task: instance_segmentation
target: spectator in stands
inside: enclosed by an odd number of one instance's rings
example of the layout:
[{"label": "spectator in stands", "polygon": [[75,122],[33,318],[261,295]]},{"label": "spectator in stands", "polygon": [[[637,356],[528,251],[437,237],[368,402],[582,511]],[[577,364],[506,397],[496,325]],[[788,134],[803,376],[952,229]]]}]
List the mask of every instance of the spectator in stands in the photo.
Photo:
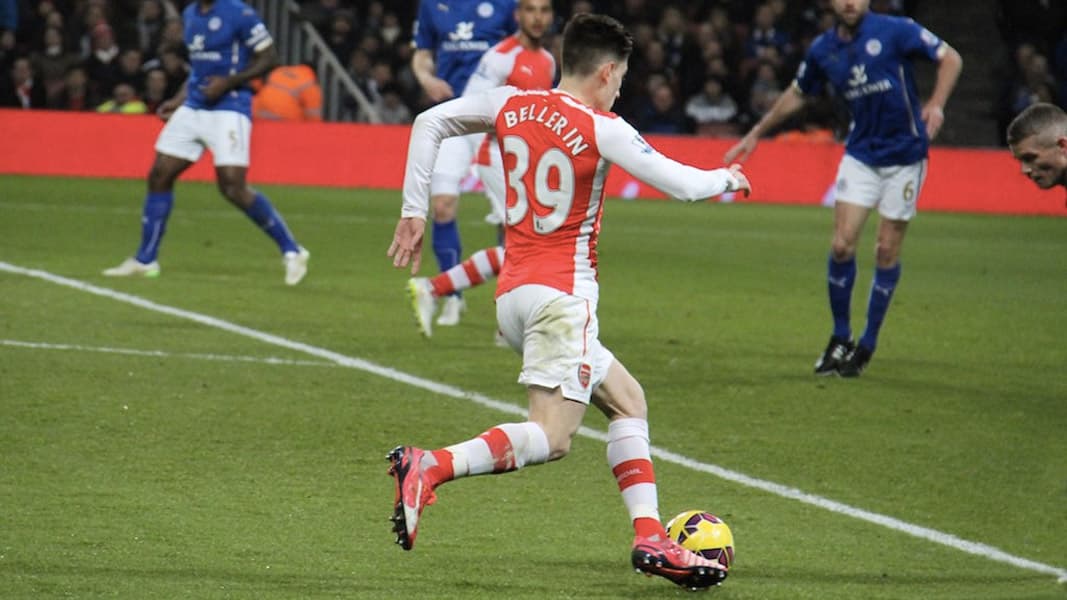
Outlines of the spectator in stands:
[{"label": "spectator in stands", "polygon": [[383,124],[407,124],[412,122],[413,115],[410,110],[404,103],[399,89],[395,84],[391,84],[384,87],[380,90],[380,101],[377,105],[378,112]]},{"label": "spectator in stands", "polygon": [[312,1],[301,2],[300,13],[302,18],[312,24],[318,31],[324,35],[328,31],[328,27],[334,15],[340,9],[340,4],[338,0],[310,0]]},{"label": "spectator in stands", "polygon": [[14,59],[8,74],[0,88],[0,107],[7,107],[27,109],[42,108],[46,107],[46,91],[43,84],[36,80],[31,62],[28,57],[19,57]]},{"label": "spectator in stands", "polygon": [[116,72],[116,83],[121,82],[130,84],[136,90],[143,90],[145,73],[142,68],[143,64],[143,55],[139,48],[131,47],[123,51],[118,58]]},{"label": "spectator in stands", "polygon": [[725,92],[724,83],[722,79],[715,77],[708,77],[705,81],[702,91],[687,102],[685,109],[686,116],[693,122],[695,134],[709,136],[730,136],[737,135],[738,129],[733,121],[738,116],[738,106],[734,99]]},{"label": "spectator in stands", "polygon": [[762,62],[756,69],[755,76],[750,88],[748,106],[751,117],[756,120],[763,116],[774,104],[783,91],[778,79],[774,65],[769,62]]},{"label": "spectator in stands", "polygon": [[353,32],[354,26],[354,17],[349,11],[338,11],[333,16],[330,21],[329,29],[324,36],[325,41],[335,56],[340,57],[349,56],[351,52],[356,46],[356,40]]},{"label": "spectator in stands", "polygon": [[176,17],[167,20],[164,24],[158,48],[178,48],[183,61],[185,57],[184,52],[185,45],[184,42],[184,31],[181,19]]},{"label": "spectator in stands", "polygon": [[388,12],[383,15],[382,22],[382,26],[376,31],[386,45],[391,45],[395,43],[401,38],[403,31],[396,13]]},{"label": "spectator in stands", "polygon": [[93,53],[94,49],[93,38],[97,25],[102,24],[107,25],[110,30],[105,11],[102,5],[94,3],[85,5],[83,11],[80,16],[79,45],[82,56],[88,57]]},{"label": "spectator in stands", "polygon": [[164,46],[159,50],[157,58],[146,62],[141,68],[146,71],[157,69],[163,70],[167,78],[167,98],[173,97],[179,93],[189,76],[189,66],[185,61],[180,47],[170,46]]},{"label": "spectator in stands", "polygon": [[770,62],[776,68],[781,67],[783,58],[790,52],[789,35],[777,24],[775,12],[770,3],[762,3],[757,8],[752,29],[745,44],[745,58],[741,67],[741,73],[743,77],[764,62]]},{"label": "spectator in stands", "polygon": [[1067,106],[1067,32],[1065,32],[1063,37],[1057,44],[1054,50],[1053,59],[1053,76],[1058,83],[1057,92],[1058,101],[1061,108]]},{"label": "spectator in stands", "polygon": [[[591,14],[596,12],[594,4],[591,0],[575,0],[572,4],[570,17],[580,14]],[[560,15],[561,20],[564,22],[567,20]]]},{"label": "spectator in stands", "polygon": [[365,52],[372,60],[376,61],[382,59],[383,43],[377,34],[372,32],[367,32],[358,41],[357,47]]},{"label": "spectator in stands", "polygon": [[1040,54],[1035,54],[1029,58],[1024,68],[1022,80],[1013,92],[1011,100],[1011,110],[1013,114],[1018,114],[1031,105],[1038,103],[1055,103],[1055,83],[1049,70],[1047,58]]},{"label": "spectator in stands", "polygon": [[91,36],[91,51],[86,63],[86,67],[90,78],[91,86],[95,86],[98,92],[105,90],[112,90],[119,77],[118,57],[121,51],[115,42],[111,27],[105,22],[98,22],[93,28]]},{"label": "spectator in stands", "polygon": [[322,121],[322,92],[314,69],[308,63],[277,67],[271,71],[262,87],[253,98],[253,116],[257,119],[299,121]]},{"label": "spectator in stands", "polygon": [[657,7],[653,6],[646,0],[617,0],[610,3],[613,5],[611,9],[606,11],[608,14],[615,15],[618,20],[632,30],[633,26],[640,24],[654,25],[658,21],[657,16],[658,11]]},{"label": "spectator in stands", "polygon": [[78,33],[74,28],[67,26],[68,19],[63,13],[58,10],[53,10],[45,15],[42,28],[55,28],[62,32],[64,40],[64,46],[67,51],[73,53],[80,55],[80,49]]},{"label": "spectator in stands", "polygon": [[1048,73],[1047,60],[1039,54],[1036,47],[1029,43],[1022,43],[1014,48],[1012,64],[1003,78],[1004,84],[1001,90],[996,111],[998,134],[1006,129],[1010,121],[1023,110],[1034,103],[1043,102],[1051,102],[1055,96],[1055,84]]},{"label": "spectator in stands", "polygon": [[364,14],[362,31],[363,37],[371,35],[378,36],[384,23],[384,5],[379,1],[375,0],[368,3]]},{"label": "spectator in stands", "polygon": [[668,83],[660,83],[657,85],[653,85],[648,103],[640,115],[637,127],[642,132],[661,134],[681,134],[687,132],[687,126],[685,116],[675,97],[674,91]]},{"label": "spectator in stands", "polygon": [[[358,48],[351,53],[348,68],[348,72],[356,85],[368,101],[374,104],[378,99],[378,93],[375,80],[372,75],[372,62],[366,52]],[[366,117],[355,98],[345,98],[345,104],[352,116],[352,120],[365,121]]]},{"label": "spectator in stands", "polygon": [[168,19],[174,19],[179,16],[175,8],[168,0],[141,0],[135,23],[135,27],[137,35],[137,46],[145,56],[156,51],[162,42],[163,30]]},{"label": "spectator in stands", "polygon": [[52,27],[47,27],[44,31],[41,49],[33,54],[31,58],[35,72],[39,75],[46,90],[47,97],[50,102],[62,88],[65,75],[70,66],[79,62],[79,56],[66,51],[64,37],[62,31]]},{"label": "spectator in stands", "polygon": [[6,72],[10,67],[16,57],[15,47],[16,45],[16,38],[14,30],[0,30],[0,72]]},{"label": "spectator in stands", "polygon": [[113,91],[111,98],[98,106],[96,110],[101,113],[134,114],[144,114],[148,112],[147,105],[137,97],[135,89],[128,83],[120,82],[115,85]]},{"label": "spectator in stands", "polygon": [[712,8],[709,18],[709,22],[716,33],[716,37],[722,46],[724,59],[728,64],[735,63],[740,60],[741,46],[736,30],[730,20],[728,11],[723,6],[717,5]]},{"label": "spectator in stands", "polygon": [[75,64],[70,67],[64,76],[64,85],[55,98],[49,103],[48,107],[57,110],[79,111],[94,110],[99,103],[99,99],[90,88],[87,72],[82,64]]},{"label": "spectator in stands", "polygon": [[162,103],[172,96],[167,94],[169,84],[166,72],[159,68],[155,68],[146,72],[145,76],[144,91],[142,98],[145,103],[149,113],[155,114]]},{"label": "spectator in stands", "polygon": [[686,21],[681,9],[675,6],[666,6],[656,31],[656,36],[664,53],[664,63],[675,74],[678,79],[677,85],[687,93],[697,88],[699,84],[686,85],[686,78],[690,71],[695,69],[697,78],[701,75],[702,67],[696,58],[699,53],[688,32]]}]

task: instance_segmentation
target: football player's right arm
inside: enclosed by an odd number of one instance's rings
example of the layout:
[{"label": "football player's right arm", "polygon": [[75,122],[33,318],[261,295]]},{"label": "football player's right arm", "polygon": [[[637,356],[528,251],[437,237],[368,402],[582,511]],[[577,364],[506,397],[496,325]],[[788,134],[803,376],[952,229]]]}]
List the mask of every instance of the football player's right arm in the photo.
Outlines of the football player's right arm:
[{"label": "football player's right arm", "polygon": [[805,102],[804,96],[795,80],[778,98],[772,107],[749,131],[740,141],[728,150],[724,157],[724,162],[729,163],[736,159],[742,161],[746,160],[756,148],[759,138],[802,108]]}]

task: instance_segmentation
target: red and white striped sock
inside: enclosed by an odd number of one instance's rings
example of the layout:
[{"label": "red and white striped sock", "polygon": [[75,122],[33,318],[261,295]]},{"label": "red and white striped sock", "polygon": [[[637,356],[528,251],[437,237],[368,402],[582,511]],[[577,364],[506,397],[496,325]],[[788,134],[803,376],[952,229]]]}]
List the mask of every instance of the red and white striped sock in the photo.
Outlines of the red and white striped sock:
[{"label": "red and white striped sock", "polygon": [[459,478],[490,473],[501,473],[516,470],[528,465],[542,464],[548,461],[549,447],[547,436],[538,424],[531,422],[503,424],[493,427],[476,438],[429,453],[424,457],[421,467],[435,487],[441,483]]},{"label": "red and white striped sock", "polygon": [[658,534],[667,536],[659,518],[657,491],[653,466],[651,459],[647,419],[624,418],[611,421],[608,428],[607,457],[633,524],[637,535],[645,537],[651,537]]},{"label": "red and white striped sock", "polygon": [[478,251],[459,264],[440,274],[430,279],[434,297],[441,297],[453,294],[481,284],[488,280],[496,277],[500,272],[504,257],[504,250],[500,245]]}]

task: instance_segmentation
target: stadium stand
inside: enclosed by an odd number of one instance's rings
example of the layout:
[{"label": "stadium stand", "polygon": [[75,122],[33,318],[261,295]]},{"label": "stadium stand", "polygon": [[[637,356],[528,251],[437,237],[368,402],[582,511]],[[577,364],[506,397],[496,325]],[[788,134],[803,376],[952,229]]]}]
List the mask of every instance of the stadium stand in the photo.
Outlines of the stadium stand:
[{"label": "stadium stand", "polygon": [[[637,43],[622,98],[615,110],[648,132],[730,137],[747,128],[790,82],[801,56],[814,37],[834,23],[829,0],[699,0],[695,1],[607,0],[557,0],[557,32],[575,11],[605,12],[621,18],[634,33]],[[0,0],[0,92],[6,103],[71,110],[94,110],[121,83],[129,84],[149,107],[158,105],[161,85],[168,96],[185,80],[179,11],[191,0]],[[872,0],[872,10],[915,17],[958,48],[967,62],[958,94],[954,97],[940,144],[990,146],[1000,144],[1005,123],[1036,100],[1067,104],[1067,3],[1036,0],[999,0],[993,4],[963,1]],[[411,71],[411,32],[417,1],[307,0],[298,3],[276,2],[258,3],[275,37],[290,47],[282,61],[288,64],[310,63],[318,72],[323,88],[324,117],[328,120],[403,123],[429,105]],[[848,123],[834,99],[824,99],[781,129],[791,135],[840,136]],[[282,27],[291,23],[315,30],[331,56],[307,56],[307,34],[295,31],[293,40]],[[338,88],[322,73],[327,62],[337,64],[351,85]],[[37,100],[25,95],[25,61],[27,57]],[[933,70],[920,68],[920,85],[928,84]],[[558,53],[558,38],[549,46]]]}]

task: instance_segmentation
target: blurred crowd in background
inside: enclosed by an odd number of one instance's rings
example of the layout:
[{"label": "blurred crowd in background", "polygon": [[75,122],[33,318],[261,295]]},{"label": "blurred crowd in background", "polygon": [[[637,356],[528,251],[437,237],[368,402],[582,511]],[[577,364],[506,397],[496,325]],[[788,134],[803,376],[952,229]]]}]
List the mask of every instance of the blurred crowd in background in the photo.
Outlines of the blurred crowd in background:
[{"label": "blurred crowd in background", "polygon": [[[637,45],[616,111],[646,133],[728,136],[740,134],[769,108],[790,82],[810,41],[835,23],[830,0],[658,0],[557,0],[555,32],[576,12],[605,12],[622,20],[634,34]],[[188,75],[180,12],[189,0],[0,0],[0,106],[130,113],[149,113],[178,90]],[[299,3],[302,18],[313,24],[386,123],[406,123],[430,104],[411,73],[411,34],[418,1],[307,0]],[[1067,2],[1052,0],[999,0],[998,25],[1007,51],[998,75],[999,97],[989,99],[990,115],[1002,124],[1033,102],[1067,103]],[[848,124],[843,104],[831,97],[810,104],[803,114],[781,128],[785,134],[828,140],[840,138]],[[871,0],[872,11],[913,16],[918,0]],[[344,113],[348,121],[366,120],[356,102],[348,99]],[[547,45],[558,57],[560,36],[554,35]],[[285,118],[315,118],[315,110]],[[936,31],[951,42],[952,32]]]}]

